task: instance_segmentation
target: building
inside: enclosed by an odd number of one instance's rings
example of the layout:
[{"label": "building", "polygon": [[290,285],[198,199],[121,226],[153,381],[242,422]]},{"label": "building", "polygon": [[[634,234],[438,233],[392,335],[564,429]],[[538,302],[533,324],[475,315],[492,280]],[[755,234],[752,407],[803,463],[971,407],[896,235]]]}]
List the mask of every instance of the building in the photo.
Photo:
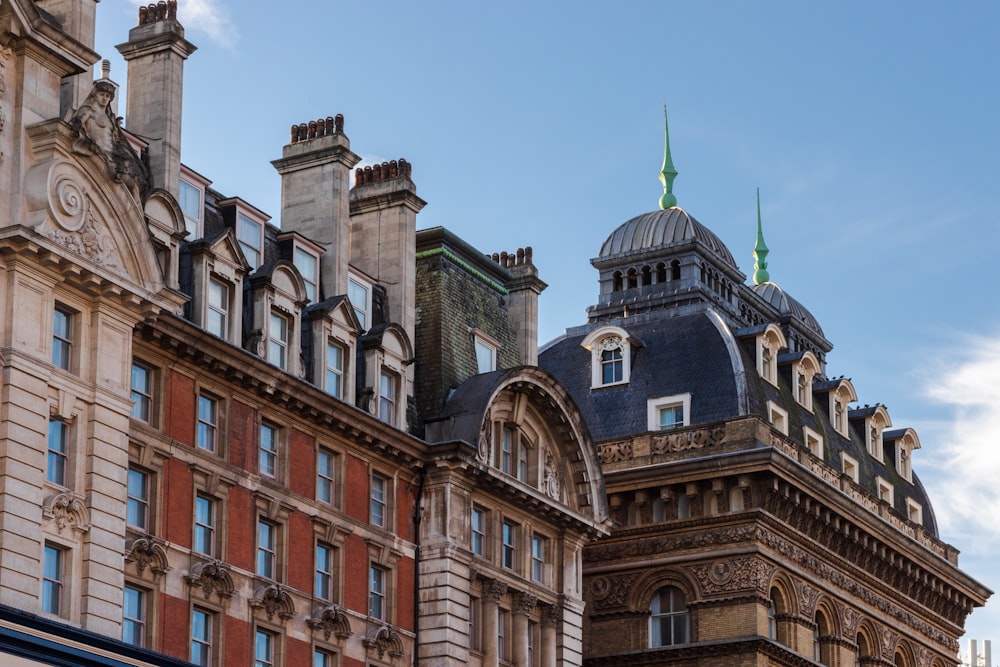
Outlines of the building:
[{"label": "building", "polygon": [[583,413],[600,455],[614,526],[611,536],[587,546],[584,562],[587,617],[585,652],[588,665],[710,665],[724,657],[726,665],[882,665],[935,667],[954,664],[965,617],[991,593],[957,569],[957,551],[939,540],[932,506],[910,462],[920,442],[913,429],[894,426],[884,405],[849,406],[858,400],[850,379],[827,372],[827,355],[833,348],[814,316],[770,278],[758,203],[756,263],[751,286],[721,239],[678,205],[671,188],[676,175],[667,140],[661,177],[664,187],[659,209],[628,220],[610,233],[592,263],[599,272],[599,296],[584,325],[572,328],[540,352],[540,366],[559,378]]},{"label": "building", "polygon": [[[107,73],[93,81],[95,0],[2,0],[0,7],[0,300],[3,376],[0,398],[0,647],[4,664],[161,665],[580,665],[629,660],[691,664],[727,657],[807,665],[811,629],[818,628],[819,661],[843,660],[861,637],[917,666],[939,661],[959,636],[964,615],[989,593],[957,570],[954,550],[937,540],[930,505],[908,467],[916,434],[892,430],[883,407],[849,411],[851,383],[823,376],[829,344],[808,312],[769,282],[750,289],[722,241],[670,203],[646,222],[627,222],[600,253],[601,295],[588,324],[538,353],[537,296],[545,289],[529,247],[487,257],[445,229],[416,230],[421,201],[406,159],[360,168],[340,115],[296,124],[274,165],[282,180],[280,225],[246,199],[220,192],[180,158],[184,61],[193,53],[172,0],[140,8],[137,24],[118,48],[128,63],[127,118],[117,118],[117,86]],[[676,368],[671,334],[694,343],[684,371],[653,381],[650,362]],[[644,246],[635,235],[643,225],[682,236]],[[870,433],[883,458],[865,457],[857,448]],[[842,454],[856,466],[844,477],[830,462]],[[861,664],[878,664],[869,646]],[[900,637],[886,641],[889,622]]]}]

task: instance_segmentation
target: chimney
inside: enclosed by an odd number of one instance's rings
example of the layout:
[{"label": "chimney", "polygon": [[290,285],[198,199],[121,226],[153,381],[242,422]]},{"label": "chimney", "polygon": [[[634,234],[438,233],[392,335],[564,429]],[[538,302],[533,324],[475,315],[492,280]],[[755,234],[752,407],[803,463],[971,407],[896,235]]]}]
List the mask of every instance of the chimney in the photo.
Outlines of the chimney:
[{"label": "chimney", "polygon": [[179,196],[180,150],[184,60],[197,48],[184,38],[184,29],[178,21],[176,0],[162,1],[139,8],[138,25],[129,31],[129,41],[116,47],[128,63],[126,123],[127,129],[149,141],[148,153],[153,187],[165,189],[175,197]]},{"label": "chimney", "polygon": [[271,162],[282,178],[282,193],[281,228],[287,232],[297,232],[327,248],[320,260],[321,299],[347,294],[348,280],[350,218],[348,201],[350,169],[362,159],[350,150],[350,142],[343,131],[344,117],[338,115],[292,126],[290,143],[284,146],[281,158]]},{"label": "chimney", "polygon": [[[96,5],[99,0],[37,0],[37,6],[58,20],[65,34],[89,50],[93,50],[95,43],[95,23]],[[93,74],[88,68],[88,71],[65,77],[62,82],[60,106],[62,114],[71,109],[78,109],[89,93],[93,83]]]},{"label": "chimney", "polygon": [[536,367],[538,358],[538,296],[548,285],[538,278],[537,268],[532,264],[533,254],[530,246],[509,254],[504,253],[495,258],[513,274],[513,278],[507,285],[509,291],[508,298],[508,308],[516,337],[522,364]]},{"label": "chimney", "polygon": [[427,203],[417,196],[410,162],[400,159],[359,169],[355,173],[355,185],[350,194],[351,244],[351,264],[372,277],[386,288],[388,311],[395,322],[403,327],[410,341],[414,340],[415,326],[416,215]]}]

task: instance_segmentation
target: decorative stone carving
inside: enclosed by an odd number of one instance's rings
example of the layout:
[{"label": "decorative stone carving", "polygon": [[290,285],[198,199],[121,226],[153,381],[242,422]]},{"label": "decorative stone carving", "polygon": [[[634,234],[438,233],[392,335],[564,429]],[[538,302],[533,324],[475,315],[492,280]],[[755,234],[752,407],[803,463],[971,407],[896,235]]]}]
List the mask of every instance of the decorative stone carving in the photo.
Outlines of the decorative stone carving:
[{"label": "decorative stone carving", "polygon": [[595,578],[591,583],[591,592],[593,596],[595,608],[602,609],[624,606],[636,577],[635,573],[622,575],[603,576]]},{"label": "decorative stone carving", "polygon": [[541,621],[543,625],[553,626],[557,626],[561,620],[562,616],[562,609],[559,605],[543,604],[541,612]]},{"label": "decorative stone carving", "polygon": [[599,357],[600,353],[608,350],[623,349],[623,342],[621,337],[616,335],[613,335],[602,338],[596,345],[596,351]]},{"label": "decorative stone carving", "polygon": [[342,640],[347,638],[351,635],[350,623],[348,618],[341,608],[334,604],[319,609],[315,612],[313,617],[309,618],[306,622],[308,626],[314,630],[322,631],[324,636],[324,640],[329,641],[331,634]]},{"label": "decorative stone carving", "polygon": [[506,583],[490,578],[482,578],[480,583],[483,600],[489,601],[497,603],[506,593],[508,587]]},{"label": "decorative stone carving", "polygon": [[680,452],[708,447],[718,446],[725,442],[725,429],[720,426],[715,428],[699,429],[670,433],[658,433],[653,436],[651,446],[651,453],[657,455]]},{"label": "decorative stone carving", "polygon": [[529,615],[538,602],[538,598],[530,593],[524,592],[518,592],[513,597],[513,610],[515,614]]},{"label": "decorative stone carving", "polygon": [[271,584],[257,589],[254,596],[249,603],[252,608],[263,609],[267,616],[268,620],[272,620],[276,613],[283,621],[295,616],[294,602],[286,588],[279,584]]},{"label": "decorative stone carving", "polygon": [[861,614],[850,607],[838,603],[837,605],[841,620],[844,638],[853,641],[855,640],[858,626],[862,618]]},{"label": "decorative stone carving", "polygon": [[85,192],[80,184],[68,176],[60,175],[52,184],[48,194],[49,208],[52,217],[61,228],[69,232],[77,232],[83,227],[87,220],[87,215],[89,208],[89,202]]},{"label": "decorative stone carving", "polygon": [[64,492],[47,497],[43,505],[43,516],[55,523],[57,529],[60,533],[68,526],[81,533],[89,531],[90,524],[89,513],[82,496],[71,492]]},{"label": "decorative stone carving", "polygon": [[550,497],[558,500],[561,496],[561,483],[559,474],[556,468],[556,460],[550,448],[546,447],[545,451],[544,470],[542,485],[544,492]]},{"label": "decorative stone carving", "polygon": [[900,635],[889,628],[884,628],[880,634],[882,655],[888,659],[891,659],[894,653],[896,647],[900,639]]},{"label": "decorative stone carving", "polygon": [[169,570],[167,551],[163,542],[152,536],[146,535],[134,539],[127,545],[125,561],[136,563],[136,572],[141,577],[148,567],[156,579]]},{"label": "decorative stone carving", "polygon": [[[47,236],[57,243],[99,265],[112,269],[120,269],[118,253],[114,243],[112,237],[96,225],[91,211],[87,211],[85,224],[79,233],[65,233],[54,229],[48,232]],[[69,181],[62,181],[67,184],[66,193],[72,200],[73,195],[70,191]]]},{"label": "decorative stone carving", "polygon": [[744,557],[730,560],[722,560],[707,564],[693,565],[691,569],[704,595],[710,595],[740,591],[752,591],[760,593],[766,593],[771,576],[775,568],[762,559],[755,557]]},{"label": "decorative stone carving", "polygon": [[144,199],[149,186],[149,171],[121,132],[122,119],[113,113],[110,104],[116,92],[114,84],[105,78],[95,81],[91,91],[71,120],[70,125],[77,137],[72,150],[83,155],[94,155],[102,159],[107,168],[108,175],[127,186],[139,201]]},{"label": "decorative stone carving", "polygon": [[362,642],[366,649],[377,652],[379,659],[383,658],[385,653],[388,653],[390,657],[395,658],[401,657],[404,652],[402,641],[400,635],[390,625],[381,625],[370,630]]},{"label": "decorative stone carving", "polygon": [[217,594],[220,600],[231,597],[235,591],[234,583],[228,565],[218,560],[199,563],[193,567],[190,574],[186,575],[185,580],[192,586],[200,587],[206,600],[210,598],[213,592]]},{"label": "decorative stone carving", "polygon": [[820,595],[820,591],[813,587],[805,583],[795,580],[792,581],[798,599],[800,616],[812,621]]},{"label": "decorative stone carving", "polygon": [[623,442],[610,443],[600,446],[599,451],[599,455],[602,463],[605,464],[628,461],[633,458],[633,446],[631,441],[621,441]]},{"label": "decorative stone carving", "polygon": [[478,441],[478,447],[477,454],[478,458],[481,462],[486,463],[490,460],[492,443],[492,423],[491,416],[487,413],[482,425]]}]

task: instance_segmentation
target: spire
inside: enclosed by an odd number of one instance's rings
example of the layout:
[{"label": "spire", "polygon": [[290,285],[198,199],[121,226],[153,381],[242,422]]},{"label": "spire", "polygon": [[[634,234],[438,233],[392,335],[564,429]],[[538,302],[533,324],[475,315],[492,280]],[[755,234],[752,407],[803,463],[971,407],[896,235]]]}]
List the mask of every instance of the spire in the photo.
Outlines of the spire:
[{"label": "spire", "polygon": [[755,261],[755,270],[753,276],[754,284],[760,284],[769,281],[770,276],[767,270],[767,263],[766,258],[769,251],[765,243],[763,235],[760,208],[760,203],[759,188],[757,188],[757,236],[756,245],[753,254]]},{"label": "spire", "polygon": [[669,136],[666,105],[664,105],[664,120],[665,124],[664,143],[664,159],[660,174],[659,179],[663,185],[664,191],[660,198],[659,203],[660,208],[664,210],[678,206],[676,196],[672,192],[673,182],[678,174],[672,162],[669,146]]}]

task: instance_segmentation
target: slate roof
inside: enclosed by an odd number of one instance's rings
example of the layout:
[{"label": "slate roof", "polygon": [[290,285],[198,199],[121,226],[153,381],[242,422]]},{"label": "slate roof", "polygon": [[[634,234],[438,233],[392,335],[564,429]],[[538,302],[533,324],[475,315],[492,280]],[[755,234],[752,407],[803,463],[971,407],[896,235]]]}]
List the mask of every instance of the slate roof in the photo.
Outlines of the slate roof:
[{"label": "slate roof", "polygon": [[585,416],[595,443],[648,431],[647,399],[691,392],[691,423],[703,423],[719,421],[739,415],[738,393],[731,358],[720,332],[704,312],[690,315],[640,322],[616,323],[630,334],[642,340],[645,346],[632,348],[631,375],[629,384],[591,390],[591,352],[580,345],[587,333],[563,337],[550,345],[540,354],[539,366],[556,376],[569,392]]}]

